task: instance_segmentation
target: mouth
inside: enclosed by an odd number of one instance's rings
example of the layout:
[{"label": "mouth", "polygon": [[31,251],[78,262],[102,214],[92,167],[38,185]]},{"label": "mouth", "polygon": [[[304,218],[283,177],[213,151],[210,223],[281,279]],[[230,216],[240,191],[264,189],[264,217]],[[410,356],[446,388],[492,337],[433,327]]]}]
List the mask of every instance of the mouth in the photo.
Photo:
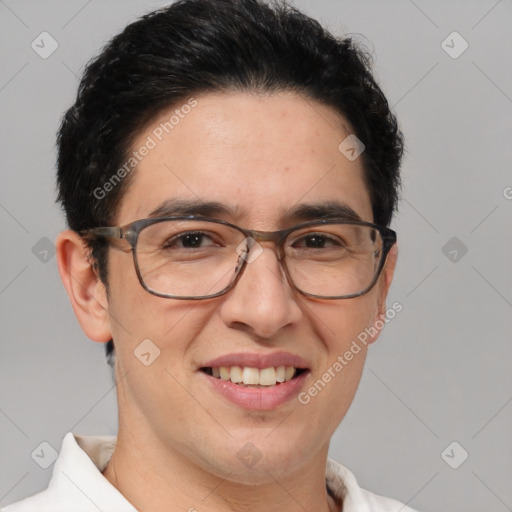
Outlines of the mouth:
[{"label": "mouth", "polygon": [[282,366],[261,368],[234,366],[214,366],[212,367],[201,367],[200,371],[216,379],[229,382],[237,385],[241,387],[266,389],[271,387],[278,386],[297,378],[304,373],[308,369],[291,366]]},{"label": "mouth", "polygon": [[230,403],[247,410],[273,411],[279,409],[287,404],[291,403],[305,385],[307,377],[310,373],[309,362],[301,357],[291,353],[280,351],[263,354],[259,353],[234,353],[223,355],[212,360],[203,362],[197,369],[215,395],[219,395]]}]

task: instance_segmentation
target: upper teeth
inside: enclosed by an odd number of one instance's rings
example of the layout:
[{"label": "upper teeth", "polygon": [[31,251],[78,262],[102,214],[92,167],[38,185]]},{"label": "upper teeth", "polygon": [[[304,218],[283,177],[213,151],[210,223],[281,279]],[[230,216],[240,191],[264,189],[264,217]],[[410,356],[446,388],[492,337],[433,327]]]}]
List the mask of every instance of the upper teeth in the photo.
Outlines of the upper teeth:
[{"label": "upper teeth", "polygon": [[223,380],[229,380],[234,383],[242,383],[246,385],[253,385],[272,386],[279,382],[283,382],[291,380],[295,374],[296,369],[291,366],[270,367],[262,369],[250,367],[242,367],[236,366],[228,367],[222,366],[212,368],[212,375]]}]

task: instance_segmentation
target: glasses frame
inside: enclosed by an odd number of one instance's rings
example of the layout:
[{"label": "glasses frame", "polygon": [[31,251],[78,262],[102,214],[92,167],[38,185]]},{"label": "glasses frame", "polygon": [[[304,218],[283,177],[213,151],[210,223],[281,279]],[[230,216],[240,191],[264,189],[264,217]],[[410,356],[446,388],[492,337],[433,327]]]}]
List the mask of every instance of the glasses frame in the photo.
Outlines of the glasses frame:
[{"label": "glasses frame", "polygon": [[[244,235],[245,239],[252,238],[257,242],[273,242],[279,262],[292,288],[307,297],[329,300],[345,299],[357,297],[365,294],[371,290],[379,278],[390,250],[397,241],[397,236],[395,230],[369,222],[339,218],[322,219],[305,222],[286,229],[274,231],[264,231],[245,229],[226,221],[204,217],[190,215],[182,216],[155,217],[138,220],[122,226],[112,227],[99,227],[82,230],[79,234],[86,240],[94,240],[100,238],[126,240],[130,245],[137,276],[142,287],[150,294],[164,298],[180,300],[201,300],[214,298],[224,295],[236,285],[246,267],[247,262],[246,258],[241,257],[242,262],[239,266],[231,283],[224,289],[214,294],[203,296],[179,296],[160,293],[149,288],[142,277],[139,267],[136,248],[139,235],[144,228],[161,222],[179,220],[190,220],[205,221],[230,227],[237,230]],[[305,292],[296,286],[287,267],[284,246],[285,241],[292,232],[311,226],[321,225],[340,224],[367,226],[380,232],[383,243],[381,258],[373,279],[369,285],[360,292],[339,296],[324,296]]]}]

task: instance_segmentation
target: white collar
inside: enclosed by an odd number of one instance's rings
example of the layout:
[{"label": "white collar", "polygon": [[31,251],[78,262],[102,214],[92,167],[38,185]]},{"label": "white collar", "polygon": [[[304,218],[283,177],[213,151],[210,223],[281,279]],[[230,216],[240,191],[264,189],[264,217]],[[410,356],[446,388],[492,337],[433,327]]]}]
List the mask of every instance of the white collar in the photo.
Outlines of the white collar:
[{"label": "white collar", "polygon": [[[85,512],[137,512],[124,496],[101,474],[113,454],[117,436],[89,436],[77,435],[70,432],[64,437],[60,454],[55,464],[51,480],[47,489],[37,494],[4,508],[2,512]],[[343,512],[394,512],[398,510],[405,512],[414,512],[413,510],[392,499],[379,496],[360,488],[352,472],[334,460],[328,458],[326,468],[326,484],[330,493],[339,501],[343,501]]]}]

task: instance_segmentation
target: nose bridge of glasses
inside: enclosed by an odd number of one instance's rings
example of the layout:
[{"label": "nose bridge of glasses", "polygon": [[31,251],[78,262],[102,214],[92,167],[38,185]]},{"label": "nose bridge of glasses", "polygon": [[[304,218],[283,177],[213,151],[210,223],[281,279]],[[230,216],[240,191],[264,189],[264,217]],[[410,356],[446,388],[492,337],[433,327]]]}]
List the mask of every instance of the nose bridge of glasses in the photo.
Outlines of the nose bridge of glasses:
[{"label": "nose bridge of glasses", "polygon": [[[243,259],[242,265],[247,273],[247,267],[253,267],[255,260],[259,260],[265,246],[270,249],[270,253],[266,256],[278,260],[273,263],[269,259],[261,260],[260,265],[257,264],[257,279],[261,281],[262,275],[260,272],[270,272],[274,279],[279,275],[283,283],[288,282],[290,286],[294,287],[293,283],[290,278],[284,262],[285,257],[282,242],[286,237],[286,233],[282,231],[268,232],[270,231],[245,230],[245,242],[249,252],[249,256]],[[276,262],[278,267],[273,268]],[[247,263],[251,265],[244,265]]]},{"label": "nose bridge of glasses", "polygon": [[264,231],[250,230],[250,235],[255,241],[259,243],[268,242],[272,242],[276,244],[280,241],[280,232],[270,232]]},{"label": "nose bridge of glasses", "polygon": [[[266,231],[251,230],[246,234],[252,239],[259,244],[263,244],[267,245],[268,242],[270,242],[270,247],[275,248],[278,259],[281,260],[283,256],[282,249],[280,246],[283,238],[283,232],[279,231],[272,232]],[[253,245],[255,244],[251,244],[250,249]]]}]

